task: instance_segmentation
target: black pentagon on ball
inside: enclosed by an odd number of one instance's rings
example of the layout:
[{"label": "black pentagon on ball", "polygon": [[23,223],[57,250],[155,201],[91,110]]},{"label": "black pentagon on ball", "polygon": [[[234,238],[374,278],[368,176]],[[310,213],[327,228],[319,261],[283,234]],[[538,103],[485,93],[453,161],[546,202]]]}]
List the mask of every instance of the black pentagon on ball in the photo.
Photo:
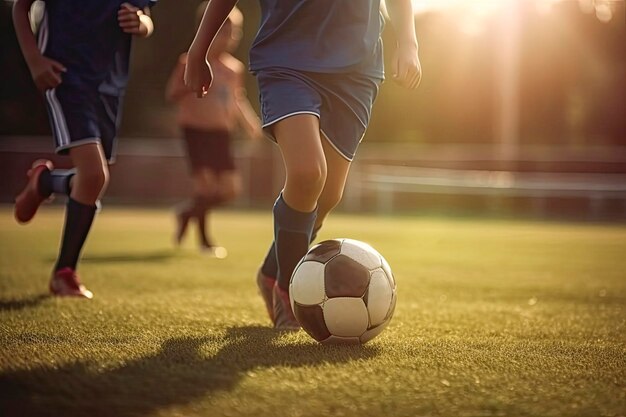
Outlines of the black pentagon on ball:
[{"label": "black pentagon on ball", "polygon": [[340,253],[341,245],[341,240],[328,240],[321,242],[312,248],[304,257],[304,261],[316,261],[321,263],[325,263]]},{"label": "black pentagon on ball", "polygon": [[370,272],[362,265],[350,258],[344,255],[338,255],[329,261],[325,266],[325,271],[324,275],[326,294],[328,298],[341,297],[359,297],[363,296],[368,288],[370,279]]},{"label": "black pentagon on ball", "polygon": [[304,330],[317,341],[323,341],[332,335],[328,330],[325,324],[322,307],[320,305],[306,306],[301,305],[296,302],[294,304],[294,315]]}]

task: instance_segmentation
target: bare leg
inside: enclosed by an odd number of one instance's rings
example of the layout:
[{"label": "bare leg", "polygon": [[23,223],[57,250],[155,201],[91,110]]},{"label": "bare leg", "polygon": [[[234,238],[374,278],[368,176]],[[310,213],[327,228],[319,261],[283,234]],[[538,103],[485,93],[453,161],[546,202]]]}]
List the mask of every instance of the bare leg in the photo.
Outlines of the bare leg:
[{"label": "bare leg", "polygon": [[[324,151],[327,168],[327,176],[325,184],[321,194],[318,200],[318,206],[317,217],[313,232],[312,241],[329,213],[341,200],[351,163],[340,154],[330,145],[326,139],[322,139],[321,143]],[[276,257],[276,252],[274,243],[273,241],[261,268],[258,272],[257,282],[272,281],[276,278],[278,267]],[[261,289],[267,295],[267,290]],[[259,284],[260,288],[263,286]]]},{"label": "bare leg", "polygon": [[318,201],[318,212],[314,230],[319,230],[330,211],[340,202],[351,165],[351,161],[348,160],[335,150],[325,138],[322,142],[328,170],[327,178],[323,189]]},{"label": "bare leg", "polygon": [[100,144],[92,143],[83,145],[70,149],[70,156],[76,169],[76,173],[71,180],[71,190],[70,197],[81,204],[90,205],[94,205],[96,202],[105,191],[108,184],[109,176],[108,168],[104,152]]},{"label": "bare leg", "polygon": [[96,203],[106,188],[109,174],[105,156],[100,144],[86,144],[70,149],[70,156],[76,168],[76,173],[72,179],[72,187],[66,211],[66,217],[61,246],[50,287],[53,294],[60,295],[67,295],[91,298],[92,294],[79,281],[75,272],[80,254],[92,224],[96,210]]},{"label": "bare leg", "polygon": [[274,130],[283,158],[286,170],[286,181],[283,191],[274,205],[274,237],[278,269],[275,284],[272,291],[273,317],[275,328],[288,330],[300,327],[291,310],[288,292],[289,281],[296,264],[307,251],[316,216],[317,202],[326,181],[327,168],[320,136],[318,118],[312,115],[296,115],[278,122]]},{"label": "bare leg", "polygon": [[283,194],[286,203],[295,210],[302,212],[310,212],[315,209],[326,180],[327,170],[325,158],[319,131],[319,120],[313,115],[304,114],[293,116],[278,122],[273,130],[283,157],[286,171],[286,179]]}]

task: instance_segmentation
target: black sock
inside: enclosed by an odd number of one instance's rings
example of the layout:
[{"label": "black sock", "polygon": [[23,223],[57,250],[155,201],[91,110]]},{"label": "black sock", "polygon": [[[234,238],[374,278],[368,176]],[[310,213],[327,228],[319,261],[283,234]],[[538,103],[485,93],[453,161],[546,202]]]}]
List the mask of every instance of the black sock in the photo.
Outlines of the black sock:
[{"label": "black sock", "polygon": [[196,214],[198,230],[199,237],[201,246],[208,247],[214,246],[210,238],[208,238],[207,229],[206,222],[207,224],[207,218],[209,214],[209,210],[205,210],[202,212]]},{"label": "black sock", "polygon": [[[261,273],[266,276],[276,278],[278,271],[278,262],[277,260],[275,243],[273,240],[261,267]],[[311,236],[310,243],[314,242],[321,227],[321,225],[314,229]]]},{"label": "black sock", "polygon": [[63,237],[59,257],[55,269],[56,270],[67,267],[75,269],[83,246],[92,224],[96,210],[96,206],[85,205],[69,198],[67,205]]},{"label": "black sock", "polygon": [[274,230],[278,269],[276,276],[277,282],[280,288],[284,290],[288,290],[290,278],[296,265],[308,250],[311,234],[317,214],[317,209],[309,213],[295,210],[288,206],[284,200],[281,194],[276,201],[273,209],[274,217]]},{"label": "black sock", "polygon": [[215,204],[216,200],[214,196],[207,196],[202,195],[194,197],[193,206],[191,210],[192,216],[196,218],[197,222],[200,244],[204,246],[210,246],[212,245],[209,238],[207,237],[206,222],[206,217],[209,211]]},{"label": "black sock", "polygon": [[70,195],[71,190],[71,186],[70,182],[71,178],[75,175],[76,171],[75,169],[67,170],[56,169],[50,172],[51,178],[52,192],[59,194]]},{"label": "black sock", "polygon": [[51,171],[47,170],[42,172],[39,178],[39,189],[42,196],[47,197],[53,193],[69,195],[71,191],[70,180],[75,174],[75,170],[66,170],[56,169]]},{"label": "black sock", "polygon": [[50,196],[53,192],[52,187],[52,180],[51,171],[46,169],[42,171],[39,177],[38,184],[39,193],[41,196],[46,198]]}]

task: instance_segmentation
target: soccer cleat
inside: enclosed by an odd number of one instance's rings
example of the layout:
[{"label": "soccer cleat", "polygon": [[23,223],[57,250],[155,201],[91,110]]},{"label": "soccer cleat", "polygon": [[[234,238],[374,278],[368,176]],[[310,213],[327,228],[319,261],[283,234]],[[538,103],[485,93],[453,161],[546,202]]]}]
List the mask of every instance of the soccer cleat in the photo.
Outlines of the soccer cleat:
[{"label": "soccer cleat", "polygon": [[299,330],[301,327],[294,315],[291,306],[288,292],[279,287],[278,283],[276,282],[273,288],[273,306],[274,328],[278,330]]},{"label": "soccer cleat", "polygon": [[68,267],[66,267],[54,272],[49,285],[50,291],[53,295],[60,296],[69,296],[80,297],[89,299],[93,299],[93,293],[86,289],[86,287],[80,283],[79,279],[75,271]]},{"label": "soccer cleat", "polygon": [[274,322],[273,299],[273,290],[276,280],[274,277],[267,276],[263,274],[261,268],[260,268],[257,274],[256,280],[257,286],[265,304],[267,312],[273,324]]},{"label": "soccer cleat", "polygon": [[27,223],[33,218],[41,204],[50,197],[42,195],[39,184],[39,180],[41,175],[45,170],[52,171],[54,168],[51,161],[41,159],[34,162],[31,169],[27,173],[28,181],[24,189],[15,199],[14,216],[19,223]]}]

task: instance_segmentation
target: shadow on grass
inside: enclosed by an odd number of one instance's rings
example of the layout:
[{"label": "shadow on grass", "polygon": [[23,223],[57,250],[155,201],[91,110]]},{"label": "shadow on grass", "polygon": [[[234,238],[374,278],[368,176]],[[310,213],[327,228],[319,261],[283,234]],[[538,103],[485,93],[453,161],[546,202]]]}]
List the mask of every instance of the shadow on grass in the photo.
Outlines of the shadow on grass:
[{"label": "shadow on grass", "polygon": [[[165,341],[158,352],[154,355],[127,362],[121,367],[99,372],[96,364],[77,363],[60,367],[44,367],[0,373],[0,414],[7,417],[28,415],[117,416],[148,415],[171,406],[188,404],[219,391],[228,391],[234,388],[247,373],[271,367],[296,367],[349,362],[353,360],[371,358],[379,354],[376,346],[323,346],[312,342],[305,344],[274,344],[275,339],[281,334],[270,328],[249,326],[230,328],[224,337],[177,337]],[[202,350],[203,346],[210,347],[216,345],[222,346],[214,355]]]},{"label": "shadow on grass", "polygon": [[[116,254],[86,255],[81,258],[80,263],[87,263],[96,264],[103,263],[122,263],[126,262],[130,263],[137,262],[163,262],[176,257],[176,252],[164,250],[148,253],[134,253],[136,254],[122,253]],[[47,262],[55,262],[56,258],[54,259],[46,259]]]},{"label": "shadow on grass", "polygon": [[14,300],[4,300],[0,299],[0,311],[22,310],[28,308],[36,307],[43,301],[51,297],[47,292],[46,294],[40,294],[32,296],[27,298]]}]

